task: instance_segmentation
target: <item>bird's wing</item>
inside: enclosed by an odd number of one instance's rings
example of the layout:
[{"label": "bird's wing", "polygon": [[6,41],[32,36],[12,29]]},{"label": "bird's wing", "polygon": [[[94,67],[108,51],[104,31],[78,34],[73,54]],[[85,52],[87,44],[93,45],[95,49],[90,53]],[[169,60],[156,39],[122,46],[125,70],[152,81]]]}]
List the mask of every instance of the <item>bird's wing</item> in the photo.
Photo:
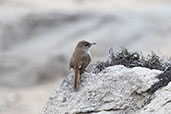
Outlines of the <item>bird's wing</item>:
[{"label": "bird's wing", "polygon": [[69,69],[74,68],[74,61],[73,57],[72,57],[69,63]]},{"label": "bird's wing", "polygon": [[85,54],[87,55],[84,55],[81,61],[82,61],[81,66],[81,73],[80,71],[81,75],[83,73],[90,62],[91,60],[91,58],[89,54]]}]

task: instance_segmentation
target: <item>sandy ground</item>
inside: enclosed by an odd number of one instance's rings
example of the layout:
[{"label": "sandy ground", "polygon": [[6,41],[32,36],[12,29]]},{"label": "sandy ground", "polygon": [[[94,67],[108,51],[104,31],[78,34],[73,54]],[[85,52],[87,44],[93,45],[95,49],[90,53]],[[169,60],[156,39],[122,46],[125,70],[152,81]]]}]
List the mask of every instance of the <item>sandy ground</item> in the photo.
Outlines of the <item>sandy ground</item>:
[{"label": "sandy ground", "polygon": [[[46,101],[52,93],[56,87],[58,87],[61,82],[62,78],[60,79],[59,79],[49,83],[36,86],[27,87],[23,88],[0,87],[0,98],[1,102],[0,107],[1,114],[36,114],[40,113],[46,102]],[[3,99],[3,103],[2,101]]]}]

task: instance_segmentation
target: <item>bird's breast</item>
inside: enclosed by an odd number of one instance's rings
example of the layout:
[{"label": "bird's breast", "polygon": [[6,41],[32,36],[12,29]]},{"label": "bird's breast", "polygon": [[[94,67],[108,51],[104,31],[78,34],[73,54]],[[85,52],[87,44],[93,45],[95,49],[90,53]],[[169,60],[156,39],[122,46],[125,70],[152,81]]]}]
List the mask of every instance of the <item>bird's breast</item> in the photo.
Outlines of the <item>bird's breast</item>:
[{"label": "bird's breast", "polygon": [[91,59],[92,57],[89,49],[87,52],[89,55]]}]

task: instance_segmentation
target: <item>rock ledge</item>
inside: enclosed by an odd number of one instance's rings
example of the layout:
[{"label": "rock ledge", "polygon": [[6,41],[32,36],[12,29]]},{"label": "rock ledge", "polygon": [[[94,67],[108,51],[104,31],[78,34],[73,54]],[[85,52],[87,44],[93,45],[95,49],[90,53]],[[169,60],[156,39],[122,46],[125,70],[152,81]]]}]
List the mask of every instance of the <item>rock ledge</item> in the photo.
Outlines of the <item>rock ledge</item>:
[{"label": "rock ledge", "polygon": [[73,74],[70,74],[63,82],[59,88],[55,90],[55,91],[49,99],[42,113],[40,114],[97,114],[95,113],[104,114],[110,114],[131,113],[135,112],[143,107],[147,104],[148,104],[152,97],[151,95],[150,95],[146,92],[151,86],[153,84],[159,80],[155,78],[159,73],[160,75],[161,71],[157,70],[151,70],[147,68],[137,67],[131,68],[127,68],[121,65],[120,65],[109,67],[97,74],[89,73],[84,73],[81,78],[81,82],[80,86],[79,91],[75,92],[73,89]]}]

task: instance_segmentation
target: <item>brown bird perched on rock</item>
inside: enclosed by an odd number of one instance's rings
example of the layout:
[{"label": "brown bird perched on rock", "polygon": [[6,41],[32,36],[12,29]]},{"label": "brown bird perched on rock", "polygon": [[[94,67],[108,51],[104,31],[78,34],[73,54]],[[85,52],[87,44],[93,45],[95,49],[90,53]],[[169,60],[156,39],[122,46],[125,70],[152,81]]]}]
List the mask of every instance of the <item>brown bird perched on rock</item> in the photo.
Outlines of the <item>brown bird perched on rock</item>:
[{"label": "brown bird perched on rock", "polygon": [[89,50],[91,46],[96,44],[97,43],[92,43],[85,41],[80,41],[77,45],[70,61],[70,65],[69,63],[70,69],[72,68],[74,71],[74,89],[77,90],[78,90],[79,85],[80,81],[80,77],[82,73],[83,73],[90,62],[91,61],[91,57],[90,50]]}]

